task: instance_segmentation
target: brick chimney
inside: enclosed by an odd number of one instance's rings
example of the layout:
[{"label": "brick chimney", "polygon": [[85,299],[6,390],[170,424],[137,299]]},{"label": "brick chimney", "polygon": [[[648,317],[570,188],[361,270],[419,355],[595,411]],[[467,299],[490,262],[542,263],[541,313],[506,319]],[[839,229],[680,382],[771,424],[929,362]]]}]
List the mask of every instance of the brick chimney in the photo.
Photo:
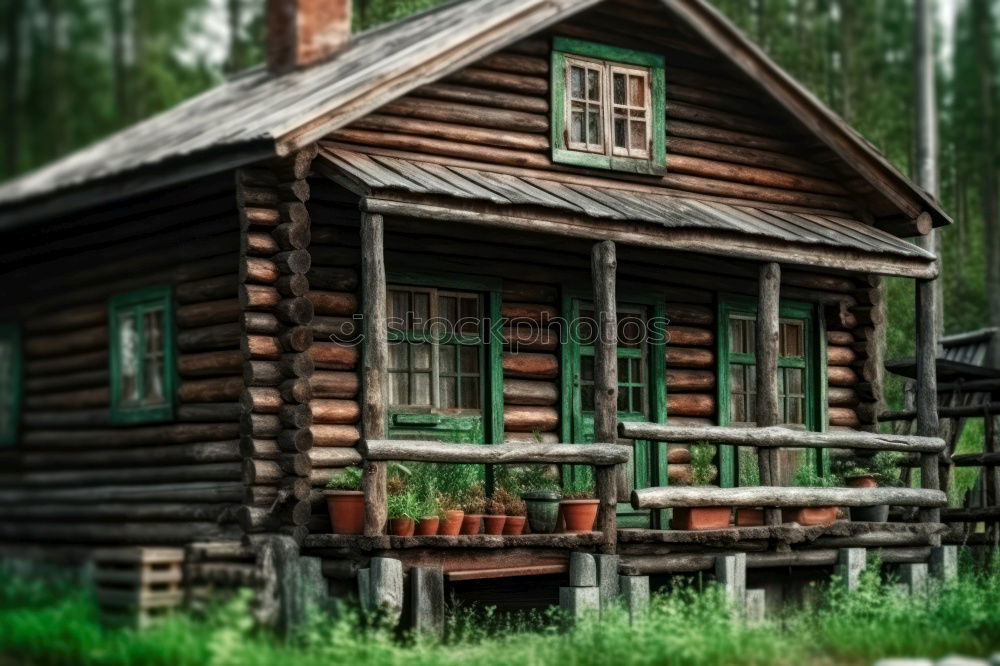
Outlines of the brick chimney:
[{"label": "brick chimney", "polygon": [[343,47],[349,41],[351,28],[351,0],[267,0],[266,12],[267,28],[267,61],[268,69],[275,72],[287,71],[320,61]]}]

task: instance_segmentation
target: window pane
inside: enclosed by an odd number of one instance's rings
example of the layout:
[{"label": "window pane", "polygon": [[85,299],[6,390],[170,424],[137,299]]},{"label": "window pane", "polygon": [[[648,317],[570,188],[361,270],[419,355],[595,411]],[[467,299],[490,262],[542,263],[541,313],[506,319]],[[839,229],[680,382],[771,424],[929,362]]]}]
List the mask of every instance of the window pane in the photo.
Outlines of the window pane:
[{"label": "window pane", "polygon": [[409,373],[394,372],[390,374],[390,404],[394,406],[409,405]]},{"label": "window pane", "polygon": [[457,298],[448,296],[440,296],[438,302],[438,316],[444,323],[444,330],[450,333],[455,331],[455,325],[458,319],[458,305]]},{"label": "window pane", "polygon": [[730,389],[731,399],[730,420],[733,422],[746,422],[745,395],[746,386],[744,379],[744,366],[735,364],[730,365]]},{"label": "window pane", "polygon": [[614,104],[621,105],[626,104],[626,76],[621,73],[613,73],[613,98]]},{"label": "window pane", "polygon": [[398,342],[388,344],[389,354],[389,370],[408,370],[409,348],[408,343]]},{"label": "window pane", "polygon": [[479,379],[472,377],[465,377],[462,379],[461,392],[461,403],[459,406],[466,409],[472,409],[479,408],[480,404],[479,398],[480,394],[479,387]]},{"label": "window pane", "polygon": [[646,123],[642,121],[638,121],[632,120],[630,123],[631,134],[630,145],[630,149],[646,150]]},{"label": "window pane", "polygon": [[144,392],[144,404],[160,404],[165,401],[164,388],[164,364],[163,312],[158,310],[145,313],[144,320],[146,347],[145,353]]},{"label": "window pane", "polygon": [[441,376],[439,386],[440,394],[440,402],[439,407],[444,408],[454,408],[458,407],[457,398],[457,379],[453,377],[445,377]]},{"label": "window pane", "polygon": [[785,392],[789,395],[803,395],[803,373],[802,369],[796,368],[784,368],[785,382]]},{"label": "window pane", "polygon": [[576,143],[586,143],[584,123],[584,105],[575,102],[571,113],[570,132],[570,141]]},{"label": "window pane", "polygon": [[644,412],[643,403],[644,405],[643,396],[643,386],[636,386],[632,388],[631,411],[636,412]]},{"label": "window pane", "polygon": [[412,382],[411,386],[412,392],[410,404],[414,406],[431,406],[430,373],[416,373],[412,375]]},{"label": "window pane", "polygon": [[409,306],[410,295],[407,291],[394,290],[390,290],[388,296],[388,308],[389,326],[390,330],[402,330],[408,327],[408,322],[407,315],[410,309]]},{"label": "window pane", "polygon": [[599,107],[590,104],[588,115],[588,143],[597,145],[602,143],[601,134],[601,119]]},{"label": "window pane", "polygon": [[629,104],[633,106],[641,107],[645,106],[645,91],[644,78],[637,76],[629,76]]},{"label": "window pane", "polygon": [[625,390],[619,389],[617,399],[617,407],[619,411],[630,411],[628,401],[629,396],[629,392],[626,388]]},{"label": "window pane", "polygon": [[480,326],[480,317],[479,298],[460,298],[460,310],[459,312],[461,333],[468,335],[478,335]]},{"label": "window pane", "polygon": [[411,327],[416,330],[421,330],[426,323],[430,318],[430,295],[425,292],[415,292],[413,295],[413,310]]},{"label": "window pane", "polygon": [[614,144],[616,148],[627,148],[627,122],[625,118],[615,116],[614,121]]},{"label": "window pane", "polygon": [[120,351],[121,404],[126,405],[137,405],[140,399],[138,379],[139,359],[137,324],[135,316],[132,312],[120,314],[118,320],[118,339]]},{"label": "window pane", "polygon": [[601,92],[600,87],[600,74],[599,70],[593,69],[587,69],[587,98],[592,101],[600,101],[600,96]]},{"label": "window pane", "polygon": [[479,374],[479,347],[465,346],[461,348],[461,372],[464,374]]},{"label": "window pane", "polygon": [[577,66],[571,66],[570,80],[571,88],[571,97],[577,99],[581,99],[585,98],[584,79],[584,69]]},{"label": "window pane", "polygon": [[419,370],[430,370],[431,366],[431,347],[428,343],[410,344],[411,355],[410,364],[412,369]]},{"label": "window pane", "polygon": [[457,370],[456,358],[457,350],[456,346],[452,345],[443,345],[439,347],[439,370],[442,375],[452,375],[456,374]]},{"label": "window pane", "polygon": [[781,322],[780,351],[780,355],[790,357],[802,357],[804,348],[804,327],[801,323],[795,322]]},{"label": "window pane", "polygon": [[629,359],[625,358],[618,358],[617,360],[618,370],[618,380],[621,384],[621,382],[627,382],[629,377]]}]

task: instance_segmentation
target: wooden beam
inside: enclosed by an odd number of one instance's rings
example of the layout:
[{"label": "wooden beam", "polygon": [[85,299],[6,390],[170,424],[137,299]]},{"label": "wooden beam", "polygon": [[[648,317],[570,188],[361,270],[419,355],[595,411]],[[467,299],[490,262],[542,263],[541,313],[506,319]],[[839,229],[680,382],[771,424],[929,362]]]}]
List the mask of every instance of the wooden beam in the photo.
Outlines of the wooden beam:
[{"label": "wooden beam", "polygon": [[[363,214],[360,227],[362,272],[365,278],[362,282],[362,311],[364,328],[362,410],[363,433],[366,440],[377,440],[385,437],[386,406],[385,387],[388,377],[388,336],[386,306],[386,277],[383,246],[383,217],[377,214]],[[369,537],[382,534],[387,520],[387,462],[365,460],[362,483],[365,498],[365,517],[364,534]]]},{"label": "wooden beam", "polygon": [[[934,438],[939,435],[939,425],[936,386],[936,359],[938,348],[936,324],[936,294],[932,280],[917,280],[915,284],[916,351],[917,377],[916,385],[917,435]],[[930,490],[939,490],[939,454],[925,452],[921,457],[921,487]],[[927,508],[920,511],[921,522],[940,522],[940,511],[935,508]]]},{"label": "wooden beam", "polygon": [[733,488],[663,486],[632,490],[631,503],[634,509],[660,509],[674,507],[788,507],[817,506],[868,506],[880,504],[887,504],[903,506],[940,507],[947,505],[947,496],[940,490],[900,488],[863,488],[773,487],[745,487]]},{"label": "wooden beam", "polygon": [[[598,319],[598,339],[595,345],[594,374],[594,439],[596,443],[614,445],[617,440],[617,418],[618,386],[617,363],[616,246],[612,241],[604,241],[593,245],[591,257],[595,315]],[[616,508],[620,493],[628,491],[627,480],[626,460],[614,468],[599,468],[595,470],[595,491],[600,502],[596,528],[606,536],[602,551],[614,553],[617,536],[616,527]]]},{"label": "wooden beam", "polygon": [[[781,278],[781,269],[779,264],[773,262],[764,264],[760,268],[758,286],[758,305],[756,327],[756,423],[758,427],[770,427],[780,423],[778,377],[780,288]],[[757,449],[761,486],[776,486],[778,481],[778,453],[769,449]],[[780,512],[768,508],[765,512],[765,524],[776,525],[781,523]]]},{"label": "wooden beam", "polygon": [[369,461],[387,461],[391,460],[467,464],[576,464],[602,466],[610,466],[627,462],[630,456],[630,447],[614,444],[598,444],[583,446],[576,444],[562,444],[510,443],[487,445],[456,444],[433,441],[405,440],[366,440],[359,445],[362,456]]},{"label": "wooden beam", "polygon": [[734,428],[715,426],[694,427],[638,422],[619,424],[619,435],[626,438],[669,442],[678,444],[706,441],[741,446],[807,448],[848,448],[927,453],[938,453],[945,450],[945,442],[942,438],[879,433],[838,431],[824,432],[797,431],[779,427],[757,428]]},{"label": "wooden beam", "polygon": [[[978,404],[953,407],[939,407],[937,411],[939,418],[970,418],[983,417],[987,415],[994,415],[1000,413],[1000,402],[991,402]],[[885,411],[878,416],[880,421],[890,421],[911,420],[918,417],[918,410]]]},{"label": "wooden beam", "polygon": [[905,238],[926,236],[933,230],[933,220],[931,216],[928,212],[924,211],[915,218],[902,217],[884,218],[876,219],[874,226],[882,230],[897,236]]}]

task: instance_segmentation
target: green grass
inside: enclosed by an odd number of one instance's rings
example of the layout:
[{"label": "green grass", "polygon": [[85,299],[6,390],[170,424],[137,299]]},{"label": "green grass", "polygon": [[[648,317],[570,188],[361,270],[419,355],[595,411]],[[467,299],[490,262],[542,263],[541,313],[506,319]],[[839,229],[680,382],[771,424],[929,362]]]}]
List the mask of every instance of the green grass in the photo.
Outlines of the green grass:
[{"label": "green grass", "polygon": [[398,641],[388,631],[367,625],[348,610],[335,619],[318,615],[295,642],[284,644],[253,628],[244,595],[198,619],[179,613],[157,628],[142,633],[101,629],[88,594],[68,584],[31,582],[5,575],[0,590],[0,659],[33,665],[107,665],[316,666],[334,664],[384,664],[405,666],[475,664],[531,666],[537,664],[595,665],[613,662],[626,665],[655,664],[732,665],[868,664],[883,656],[942,656],[953,652],[982,657],[1000,648],[1000,575],[965,571],[957,580],[925,598],[910,600],[879,581],[877,573],[870,569],[860,590],[849,594],[835,584],[814,605],[786,613],[756,627],[733,618],[715,589],[700,592],[683,585],[655,598],[648,619],[632,627],[621,612],[584,621],[567,630],[553,613],[514,617],[464,611],[451,619],[450,637],[445,643],[408,637]]}]

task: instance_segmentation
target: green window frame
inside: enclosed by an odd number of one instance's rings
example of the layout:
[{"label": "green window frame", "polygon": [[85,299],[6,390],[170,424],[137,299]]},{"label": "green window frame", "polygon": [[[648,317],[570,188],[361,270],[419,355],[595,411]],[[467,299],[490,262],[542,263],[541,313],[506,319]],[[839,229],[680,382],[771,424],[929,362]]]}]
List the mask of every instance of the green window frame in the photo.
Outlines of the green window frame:
[{"label": "green window frame", "polygon": [[176,379],[174,326],[171,291],[168,286],[156,286],[117,295],[110,300],[109,309],[111,400],[111,419],[113,423],[125,424],[173,420]]},{"label": "green window frame", "polygon": [[[798,369],[802,371],[803,408],[802,419],[805,428],[810,431],[826,431],[826,363],[825,330],[823,319],[813,304],[797,301],[782,301],[779,308],[779,319],[784,323],[802,322],[804,347],[802,356],[787,355],[778,357],[779,389],[785,396],[784,411],[789,403],[789,393],[783,390],[788,369]],[[733,366],[754,366],[756,358],[756,351],[736,352],[732,350],[732,328],[729,321],[733,318],[757,319],[757,300],[748,297],[722,295],[719,300],[717,323],[717,370],[719,378],[717,400],[720,426],[732,425]],[[734,446],[719,446],[720,486],[735,487],[739,478],[738,460]],[[806,453],[807,461],[816,468],[817,473],[822,474],[829,469],[829,456],[825,450],[808,449]]]},{"label": "green window frame", "polygon": [[20,330],[15,323],[0,323],[0,446],[11,446],[17,443],[23,385],[22,380],[22,354]]},{"label": "green window frame", "polygon": [[[664,57],[660,55],[562,37],[554,37],[551,61],[551,157],[553,162],[586,167],[658,175],[666,174],[665,79]],[[567,101],[575,86],[566,84],[572,66],[586,69],[584,85],[589,87],[592,75],[598,89],[594,95],[587,88],[575,103],[584,109],[584,125],[588,124],[593,110],[599,110],[597,126],[597,143],[592,143],[586,126],[584,141],[571,146],[567,116]],[[619,76],[624,77],[625,87],[630,87],[632,81],[645,79],[645,84],[638,87],[644,100],[636,106],[631,98],[618,100],[610,94],[614,87],[610,82]],[[646,128],[646,146],[641,149],[631,147],[632,131],[644,123]],[[616,121],[623,123],[627,147],[615,146]]]},{"label": "green window frame", "polygon": [[[444,276],[431,273],[390,272],[386,279],[390,289],[394,286],[413,288],[417,291],[444,293],[476,293],[480,298],[481,329],[474,335],[450,332],[439,333],[389,329],[388,342],[426,343],[438,348],[442,345],[454,345],[456,349],[455,373],[447,373],[443,376],[455,377],[458,391],[461,383],[460,361],[461,349],[473,346],[479,348],[479,407],[471,409],[443,409],[430,405],[416,406],[390,405],[386,417],[390,437],[432,436],[445,441],[465,441],[476,438],[483,443],[499,443],[503,438],[503,403],[501,285],[499,280],[469,276]],[[427,370],[437,377],[440,372],[436,362],[439,357],[435,352],[433,365]],[[386,382],[393,381],[391,369]],[[386,385],[387,395],[391,388]]]}]

